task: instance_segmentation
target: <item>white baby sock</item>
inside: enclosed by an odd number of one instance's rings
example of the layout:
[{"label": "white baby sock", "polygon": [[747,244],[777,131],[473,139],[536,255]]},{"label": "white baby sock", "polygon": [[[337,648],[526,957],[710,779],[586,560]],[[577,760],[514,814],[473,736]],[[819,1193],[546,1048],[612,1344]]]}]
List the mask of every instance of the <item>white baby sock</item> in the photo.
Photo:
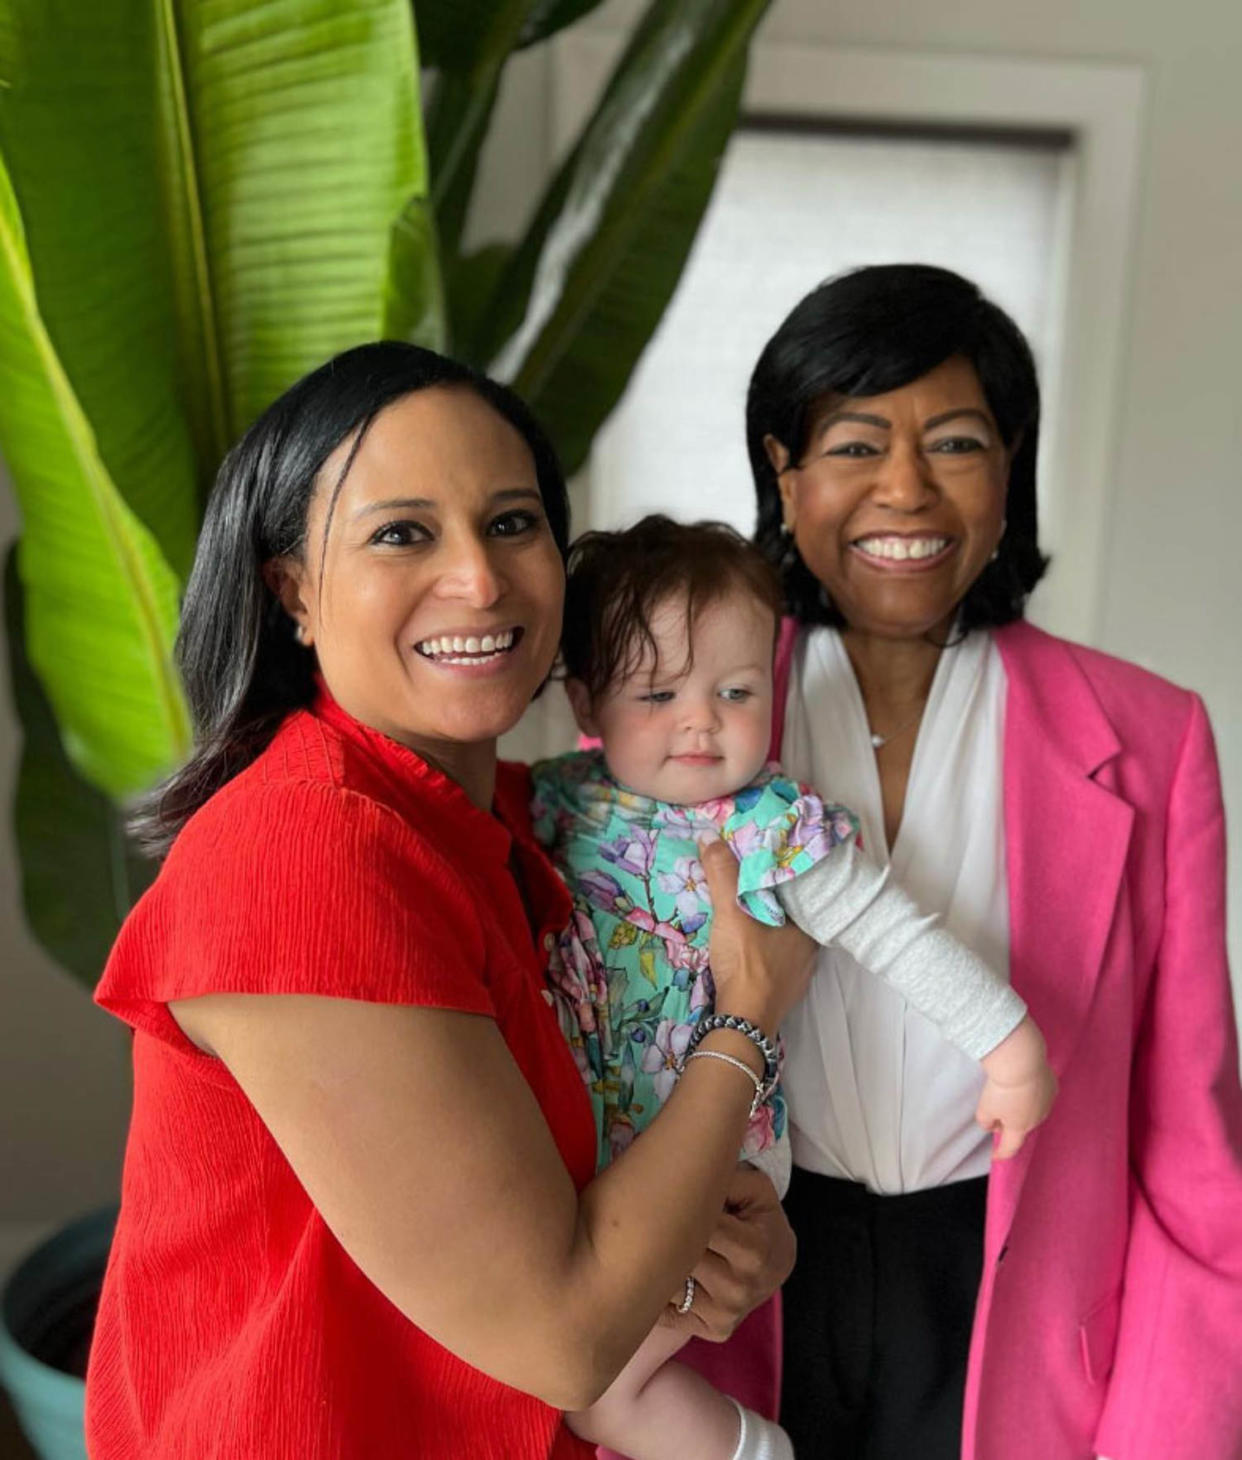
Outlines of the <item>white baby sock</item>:
[{"label": "white baby sock", "polygon": [[739,1414],[739,1439],[731,1460],[794,1460],[794,1452],[788,1435],[779,1425],[742,1406],[736,1400],[730,1399]]}]

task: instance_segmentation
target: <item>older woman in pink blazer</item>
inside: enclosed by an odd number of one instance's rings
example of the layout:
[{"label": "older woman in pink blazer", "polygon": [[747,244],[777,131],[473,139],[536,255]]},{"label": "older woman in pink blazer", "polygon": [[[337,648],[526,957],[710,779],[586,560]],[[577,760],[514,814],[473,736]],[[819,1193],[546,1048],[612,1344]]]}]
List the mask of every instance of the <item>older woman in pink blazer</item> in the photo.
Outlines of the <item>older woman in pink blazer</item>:
[{"label": "older woman in pink blazer", "polygon": [[1025,600],[1046,566],[1036,541],[1035,476],[1040,400],[1029,349],[1015,325],[963,278],[928,266],[864,268],[823,285],[798,305],[759,357],[748,400],[748,442],[759,495],[759,542],[783,571],[791,613],[777,654],[785,705],[778,743],[787,768],[858,811],[870,849],[921,902],[1011,979],[1043,1029],[1062,1088],[1052,1115],[1012,1161],[993,1161],[988,1133],[971,1125],[978,1075],[880,983],[826,950],[802,1011],[787,1029],[786,1077],[796,1168],[787,1209],[799,1238],[799,1259],[785,1293],[783,1418],[801,1460],[1091,1460],[1238,1460],[1242,1455],[1242,1099],[1224,939],[1224,827],[1212,736],[1199,698],[1133,666],[1048,636],[1021,621]]}]

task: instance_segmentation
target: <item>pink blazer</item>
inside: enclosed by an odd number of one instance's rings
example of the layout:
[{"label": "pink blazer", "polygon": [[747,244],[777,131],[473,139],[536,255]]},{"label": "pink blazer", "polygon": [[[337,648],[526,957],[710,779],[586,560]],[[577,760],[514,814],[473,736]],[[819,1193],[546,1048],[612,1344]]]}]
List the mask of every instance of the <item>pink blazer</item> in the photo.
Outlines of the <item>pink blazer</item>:
[{"label": "pink blazer", "polygon": [[[1219,779],[1210,728],[1199,698],[1141,669],[1018,623],[995,632],[1007,675],[1004,797],[1010,901],[1011,978],[1045,1033],[1061,1093],[1049,1119],[1013,1161],[994,1164],[989,1181],[984,1264],[966,1382],[963,1460],[1242,1460],[1242,1096],[1225,945],[1225,838]],[[772,1323],[762,1309],[720,1354],[714,1369],[724,1383],[741,1374],[753,1398],[776,1370]],[[782,706],[795,625],[783,629],[777,703]],[[767,1348],[745,1352],[745,1334],[767,1332]]]}]

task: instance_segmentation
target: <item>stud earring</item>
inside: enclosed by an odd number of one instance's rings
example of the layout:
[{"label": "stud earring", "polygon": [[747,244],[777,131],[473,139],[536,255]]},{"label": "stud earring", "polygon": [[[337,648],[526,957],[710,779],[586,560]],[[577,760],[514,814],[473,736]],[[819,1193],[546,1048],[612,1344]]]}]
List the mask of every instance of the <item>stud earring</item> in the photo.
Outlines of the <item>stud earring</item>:
[{"label": "stud earring", "polygon": [[305,625],[299,623],[295,625],[294,636],[297,643],[303,646],[307,645]]}]

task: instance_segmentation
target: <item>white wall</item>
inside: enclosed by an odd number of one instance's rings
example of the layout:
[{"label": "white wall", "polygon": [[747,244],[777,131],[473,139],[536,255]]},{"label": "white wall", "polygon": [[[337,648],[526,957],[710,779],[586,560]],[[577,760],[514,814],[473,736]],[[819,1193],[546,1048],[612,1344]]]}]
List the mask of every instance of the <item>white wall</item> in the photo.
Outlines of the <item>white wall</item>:
[{"label": "white wall", "polygon": [[[927,5],[925,0],[776,0],[761,33],[766,40],[915,51],[1138,63],[1147,72],[1147,130],[1127,300],[1128,333],[1116,421],[1108,543],[1099,578],[1098,644],[1202,691],[1217,727],[1232,823],[1242,827],[1242,654],[1237,627],[1242,599],[1233,553],[1242,533],[1242,414],[1238,409],[1242,315],[1242,203],[1236,163],[1242,125],[1237,59],[1242,52],[1242,8],[1233,0],[1193,0],[1175,7],[1159,0],[1046,0],[1038,7],[1007,0],[960,0],[952,7]],[[114,1189],[127,1101],[126,1037],[38,953],[21,929],[8,825],[0,830],[0,1262],[13,1236],[102,1200]],[[512,69],[495,146],[481,173],[483,207],[471,230],[478,237],[517,227],[545,167],[550,136],[546,59],[535,53]],[[0,798],[10,801],[15,734],[7,704],[0,706]],[[1234,968],[1242,972],[1242,856],[1236,856],[1232,884]],[[642,9],[637,0],[613,0],[588,23],[603,29],[630,22]],[[0,510],[0,541],[13,530],[6,492]]]},{"label": "white wall", "polygon": [[[1103,547],[1088,589],[1094,598],[1090,642],[1201,692],[1216,729],[1233,847],[1242,847],[1242,684],[1242,575],[1233,562],[1234,543],[1242,537],[1242,332],[1242,197],[1235,156],[1242,133],[1242,92],[1236,62],[1242,51],[1242,8],[1232,0],[1198,0],[1180,9],[1150,0],[1049,0],[1038,8],[1006,0],[961,0],[951,9],[914,0],[774,0],[756,43],[889,50],[909,55],[971,56],[1138,65],[1146,77],[1145,132],[1125,294],[1125,335],[1113,420],[1106,423],[1112,443]],[[1242,1011],[1242,851],[1235,851],[1230,872],[1231,949],[1236,995]],[[642,10],[641,0],[611,0],[585,23],[601,33],[629,26]]]}]

